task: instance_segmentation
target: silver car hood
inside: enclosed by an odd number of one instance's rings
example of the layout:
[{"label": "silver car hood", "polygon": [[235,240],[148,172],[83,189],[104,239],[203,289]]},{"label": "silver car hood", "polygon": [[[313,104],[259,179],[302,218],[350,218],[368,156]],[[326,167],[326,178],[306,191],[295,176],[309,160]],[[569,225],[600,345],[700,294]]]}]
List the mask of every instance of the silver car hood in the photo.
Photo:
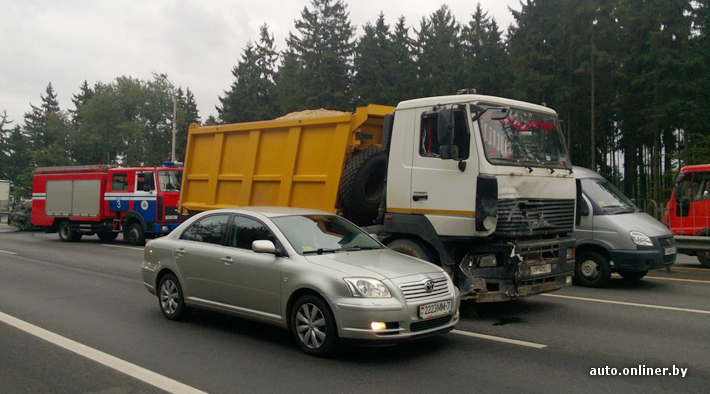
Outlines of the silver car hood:
[{"label": "silver car hood", "polygon": [[440,267],[422,260],[387,249],[371,250],[333,253],[325,253],[321,255],[309,255],[303,256],[311,263],[330,268],[351,276],[358,276],[371,277],[377,279],[391,279],[425,273],[445,273]]}]

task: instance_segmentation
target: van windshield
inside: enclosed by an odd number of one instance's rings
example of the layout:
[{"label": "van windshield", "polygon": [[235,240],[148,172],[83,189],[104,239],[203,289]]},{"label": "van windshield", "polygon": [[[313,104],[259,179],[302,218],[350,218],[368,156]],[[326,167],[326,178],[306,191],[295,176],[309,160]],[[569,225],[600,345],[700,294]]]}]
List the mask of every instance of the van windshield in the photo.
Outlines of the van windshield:
[{"label": "van windshield", "polygon": [[554,116],[511,108],[506,118],[498,120],[491,119],[494,111],[486,111],[479,119],[481,132],[486,156],[489,162],[496,164],[514,164],[532,166],[567,167],[569,162],[567,151],[560,129],[558,119]]},{"label": "van windshield", "polygon": [[606,179],[581,179],[583,193],[594,203],[598,205],[608,214],[616,214],[631,213],[636,211],[635,205],[620,191]]}]

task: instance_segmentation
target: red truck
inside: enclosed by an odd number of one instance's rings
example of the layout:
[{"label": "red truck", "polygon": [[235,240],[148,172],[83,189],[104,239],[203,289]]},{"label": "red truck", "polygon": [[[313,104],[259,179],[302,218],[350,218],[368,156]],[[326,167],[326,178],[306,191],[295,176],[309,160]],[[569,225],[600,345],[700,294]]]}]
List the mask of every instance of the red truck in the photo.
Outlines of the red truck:
[{"label": "red truck", "polygon": [[32,224],[49,232],[58,232],[62,242],[79,241],[83,235],[96,235],[103,241],[112,241],[122,232],[125,241],[133,245],[143,245],[146,238],[167,234],[180,224],[184,219],[177,211],[183,169],[167,163],[162,167],[142,167],[126,168],[104,165],[41,167],[34,170],[32,204]]},{"label": "red truck", "polygon": [[665,213],[665,221],[674,235],[679,252],[697,257],[702,266],[710,268],[710,164],[685,166],[681,169]]}]

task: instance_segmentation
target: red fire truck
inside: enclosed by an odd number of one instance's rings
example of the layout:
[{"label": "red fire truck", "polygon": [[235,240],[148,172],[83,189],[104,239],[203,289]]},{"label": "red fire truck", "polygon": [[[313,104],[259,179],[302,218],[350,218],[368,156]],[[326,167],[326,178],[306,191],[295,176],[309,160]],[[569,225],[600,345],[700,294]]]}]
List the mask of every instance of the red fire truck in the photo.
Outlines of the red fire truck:
[{"label": "red fire truck", "polygon": [[692,165],[683,167],[679,174],[665,214],[665,220],[671,230],[675,235],[678,252],[690,255],[695,255],[704,267],[710,268],[710,165]]},{"label": "red fire truck", "polygon": [[58,232],[62,242],[79,241],[83,235],[96,235],[103,241],[112,241],[121,233],[127,242],[134,245],[143,245],[146,238],[167,234],[180,224],[184,217],[178,214],[176,206],[178,202],[183,169],[167,162],[163,167],[124,168],[104,165],[50,167],[37,168],[34,172],[32,206],[32,223],[48,232]]}]

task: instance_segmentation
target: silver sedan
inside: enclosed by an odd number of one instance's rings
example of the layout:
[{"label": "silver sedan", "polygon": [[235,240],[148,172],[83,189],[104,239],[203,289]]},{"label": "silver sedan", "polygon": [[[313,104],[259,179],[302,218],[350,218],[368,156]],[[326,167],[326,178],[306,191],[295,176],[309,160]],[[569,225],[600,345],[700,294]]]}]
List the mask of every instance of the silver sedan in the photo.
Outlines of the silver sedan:
[{"label": "silver sedan", "polygon": [[446,333],[458,323],[459,293],[447,274],[439,266],[389,250],[358,227],[338,216],[322,211],[274,207],[209,210],[192,217],[167,236],[150,241],[145,250],[142,274],[144,284],[151,293],[158,296],[160,308],[165,317],[172,320],[184,318],[192,308],[212,310],[277,325],[291,330],[300,348],[306,353],[318,356],[330,355],[341,341],[365,344],[392,344],[412,339]]}]

